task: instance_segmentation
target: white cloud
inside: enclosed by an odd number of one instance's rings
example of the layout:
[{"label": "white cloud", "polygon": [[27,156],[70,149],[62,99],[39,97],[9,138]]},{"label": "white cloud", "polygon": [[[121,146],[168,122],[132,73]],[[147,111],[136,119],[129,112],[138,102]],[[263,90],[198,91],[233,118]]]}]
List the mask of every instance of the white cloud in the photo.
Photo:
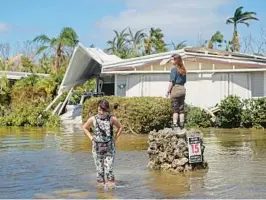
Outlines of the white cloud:
[{"label": "white cloud", "polygon": [[227,16],[220,16],[218,13],[220,7],[234,2],[231,0],[186,0],[188,1],[180,0],[124,0],[127,7],[127,9],[115,16],[104,16],[97,24],[100,29],[105,29],[105,33],[111,33],[112,30],[121,30],[128,26],[132,28],[133,30],[146,29],[153,27],[162,29],[166,37],[171,39],[182,38],[196,38],[199,33],[203,34],[204,36],[208,36],[218,30],[222,30],[226,27],[225,23]]},{"label": "white cloud", "polygon": [[1,23],[0,21],[0,34],[2,32],[6,32],[10,30],[11,27],[9,27],[11,26],[5,23]]}]

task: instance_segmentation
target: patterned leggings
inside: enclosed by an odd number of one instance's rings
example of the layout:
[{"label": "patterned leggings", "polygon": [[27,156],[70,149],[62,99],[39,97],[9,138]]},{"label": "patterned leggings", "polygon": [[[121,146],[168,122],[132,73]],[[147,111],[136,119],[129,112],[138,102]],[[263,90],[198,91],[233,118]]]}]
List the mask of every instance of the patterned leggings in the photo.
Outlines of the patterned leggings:
[{"label": "patterned leggings", "polygon": [[[115,179],[113,171],[113,166],[115,154],[115,151],[113,145],[112,146],[111,151],[107,152],[102,154],[95,151],[95,147],[93,147],[93,156],[97,172],[97,182],[102,183],[102,182],[105,183],[107,179],[107,181],[114,181]],[[106,180],[105,178],[106,175]]]}]

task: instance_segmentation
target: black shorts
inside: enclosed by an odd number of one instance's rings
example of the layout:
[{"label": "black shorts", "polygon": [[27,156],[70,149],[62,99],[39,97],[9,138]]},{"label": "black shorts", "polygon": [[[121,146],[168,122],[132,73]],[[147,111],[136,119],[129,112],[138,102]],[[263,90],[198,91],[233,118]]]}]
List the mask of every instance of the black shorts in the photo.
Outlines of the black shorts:
[{"label": "black shorts", "polygon": [[183,96],[177,97],[173,97],[171,98],[172,108],[174,113],[184,113],[185,101],[185,95]]}]

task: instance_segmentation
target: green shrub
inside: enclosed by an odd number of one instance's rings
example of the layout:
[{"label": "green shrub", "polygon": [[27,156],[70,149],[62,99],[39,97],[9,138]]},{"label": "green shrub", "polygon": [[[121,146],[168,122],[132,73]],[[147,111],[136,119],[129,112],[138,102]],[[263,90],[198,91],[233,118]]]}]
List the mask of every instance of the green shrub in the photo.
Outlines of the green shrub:
[{"label": "green shrub", "polygon": [[237,128],[241,127],[246,128],[265,128],[266,126],[266,98],[250,99],[241,100],[239,97],[235,96],[230,96],[221,101],[219,105],[220,110],[217,116],[217,123],[219,127],[224,128]]},{"label": "green shrub", "polygon": [[220,110],[217,116],[217,124],[219,127],[226,128],[236,128],[240,127],[241,122],[241,118],[243,109],[243,105],[239,97],[231,95],[227,97],[220,102],[219,107]]},{"label": "green shrub", "polygon": [[5,74],[1,76],[0,77],[0,116],[4,116],[7,112],[8,111],[11,100],[11,93],[10,82],[7,78],[6,74]]},{"label": "green shrub", "polygon": [[266,98],[257,98],[259,99],[254,99],[252,105],[251,111],[252,111],[253,122],[253,126],[259,128],[264,127],[262,128],[266,128]]},{"label": "green shrub", "polygon": [[[22,106],[12,110],[8,115],[1,117],[0,118],[0,126],[47,126],[52,127],[59,126],[60,124],[60,119],[58,116],[54,116],[49,112],[43,112],[45,105],[40,105],[39,107],[31,106],[26,107]],[[41,115],[43,116],[39,118],[40,114]]]},{"label": "green shrub", "polygon": [[[168,124],[171,120],[171,108],[170,101],[165,98],[143,97],[134,97],[130,98],[126,97],[105,97],[110,103],[112,112],[118,117],[124,128],[124,131],[128,133],[140,133],[144,134],[148,133],[152,130],[158,130],[170,125]],[[102,97],[88,99],[84,104],[83,109],[83,121],[87,121],[88,117],[97,114],[97,105],[98,101]],[[112,109],[115,102],[119,104],[118,109],[114,110]]]},{"label": "green shrub", "polygon": [[[137,133],[146,134],[153,130],[157,130],[162,129],[165,127],[170,127],[172,120],[172,109],[171,105],[170,100],[166,98],[156,97],[104,97],[110,102],[111,106],[111,112],[115,114],[122,124],[126,133]],[[196,119],[193,119],[193,117],[198,110],[198,108],[193,107],[191,108],[186,105],[186,109],[189,113],[187,119],[186,118],[188,125],[193,126],[206,127],[210,126],[210,117],[202,110],[199,115],[195,115]],[[87,117],[97,114],[97,103],[102,97],[94,98],[96,97],[86,100],[83,106],[83,123],[89,118]],[[119,105],[118,109],[113,110],[114,103],[118,103]],[[197,111],[193,111],[196,109]]]},{"label": "green shrub", "polygon": [[185,114],[186,122],[186,126],[189,127],[196,127],[200,128],[200,127],[204,128],[211,127],[212,125],[211,116],[202,109],[197,107],[191,106],[186,106],[186,116]]},{"label": "green shrub", "polygon": [[37,75],[33,74],[27,77],[21,79],[17,81],[14,85],[12,89],[11,98],[12,108],[14,108],[18,106],[23,105],[25,106],[34,104],[37,106],[41,103],[47,103],[52,101],[52,100],[56,95],[56,93],[61,82],[63,77],[63,76],[62,72],[58,74],[50,74],[49,77],[41,77]]},{"label": "green shrub", "polygon": [[243,100],[243,109],[241,117],[241,126],[245,128],[250,128],[254,126],[254,116],[253,112],[254,106],[254,100],[252,99],[245,99],[247,100]]}]

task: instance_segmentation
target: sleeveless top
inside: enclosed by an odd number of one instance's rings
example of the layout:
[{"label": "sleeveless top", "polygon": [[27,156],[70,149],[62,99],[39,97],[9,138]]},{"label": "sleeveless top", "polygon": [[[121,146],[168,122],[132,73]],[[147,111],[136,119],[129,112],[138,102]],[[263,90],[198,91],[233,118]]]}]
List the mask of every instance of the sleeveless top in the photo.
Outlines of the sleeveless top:
[{"label": "sleeveless top", "polygon": [[93,116],[95,117],[94,132],[94,137],[95,137],[94,141],[97,142],[108,142],[112,140],[113,140],[113,125],[111,121],[111,115],[108,114],[105,118],[101,118],[97,115]]}]

